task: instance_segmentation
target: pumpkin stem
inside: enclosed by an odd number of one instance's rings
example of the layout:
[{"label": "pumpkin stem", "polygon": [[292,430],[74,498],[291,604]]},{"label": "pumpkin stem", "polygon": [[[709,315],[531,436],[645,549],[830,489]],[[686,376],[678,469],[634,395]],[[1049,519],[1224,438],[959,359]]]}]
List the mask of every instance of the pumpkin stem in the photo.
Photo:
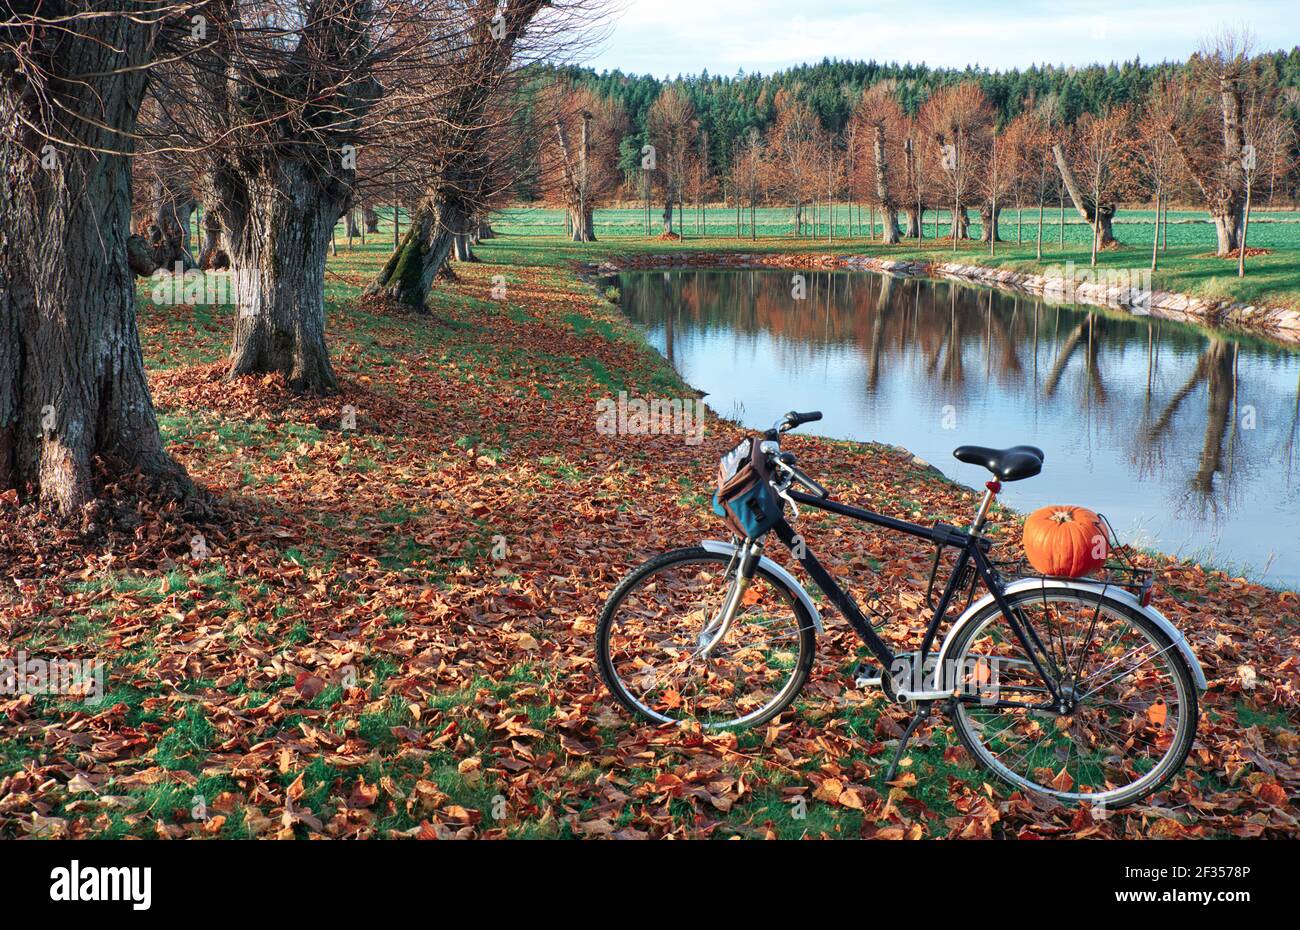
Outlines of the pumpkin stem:
[{"label": "pumpkin stem", "polygon": [[1065,509],[1055,511],[1051,516],[1051,519],[1055,522],[1062,524],[1073,521],[1073,515],[1072,511]]}]

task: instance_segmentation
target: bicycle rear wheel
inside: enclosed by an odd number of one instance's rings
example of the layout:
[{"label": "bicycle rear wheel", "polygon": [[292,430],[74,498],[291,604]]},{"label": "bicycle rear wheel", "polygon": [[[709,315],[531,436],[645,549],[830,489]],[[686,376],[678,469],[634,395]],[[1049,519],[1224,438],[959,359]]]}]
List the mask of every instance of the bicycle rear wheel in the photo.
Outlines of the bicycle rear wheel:
[{"label": "bicycle rear wheel", "polygon": [[668,552],[640,566],[619,584],[606,603],[597,627],[597,650],[601,675],[614,696],[632,713],[658,723],[694,721],[708,729],[755,726],[775,717],[794,699],[806,680],[816,651],[812,619],[785,583],[759,566],[742,600],[727,636],[705,657],[700,649],[711,637],[706,631],[721,609],[734,580],[738,560],[697,547]]},{"label": "bicycle rear wheel", "polygon": [[995,602],[971,619],[958,635],[950,652],[965,694],[980,694],[981,701],[955,701],[953,724],[963,745],[978,762],[1011,785],[1071,803],[1084,802],[1112,807],[1128,805],[1157,791],[1181,768],[1194,740],[1198,712],[1197,693],[1189,665],[1168,635],[1139,610],[1118,599],[1095,592],[1051,587],[1017,593],[1008,599],[1036,633],[1043,648],[1039,660],[1055,682],[1060,696],[1055,698]]}]

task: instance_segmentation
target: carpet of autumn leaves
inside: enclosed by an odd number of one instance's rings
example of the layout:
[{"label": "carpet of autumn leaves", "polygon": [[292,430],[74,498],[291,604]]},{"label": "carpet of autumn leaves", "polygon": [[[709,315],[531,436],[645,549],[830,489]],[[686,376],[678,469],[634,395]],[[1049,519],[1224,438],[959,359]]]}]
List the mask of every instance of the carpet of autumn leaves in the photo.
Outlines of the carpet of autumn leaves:
[{"label": "carpet of autumn leaves", "polygon": [[[972,766],[941,717],[921,730],[893,786],[879,780],[907,714],[851,684],[859,646],[845,622],[829,615],[812,678],[796,707],[761,731],[715,735],[641,726],[619,711],[600,684],[592,656],[595,621],[607,592],[636,562],[665,549],[726,535],[707,509],[714,459],[742,436],[736,425],[712,420],[702,446],[671,436],[598,435],[595,401],[619,390],[680,397],[684,388],[609,302],[572,272],[567,245],[528,249],[504,239],[479,247],[483,263],[458,266],[458,280],[440,284],[429,315],[402,313],[356,296],[383,249],[346,254],[331,265],[329,332],[342,392],[328,399],[290,397],[276,378],[222,380],[230,307],[141,307],[141,327],[154,395],[168,446],[212,499],[205,509],[158,502],[128,480],[75,525],[55,526],[6,495],[0,503],[0,625],[8,648],[41,657],[101,658],[109,669],[102,701],[30,694],[0,697],[0,835],[67,837],[984,837],[1296,837],[1299,598],[1183,563],[1165,565],[1157,606],[1187,633],[1211,682],[1196,743],[1185,771],[1149,804],[1104,817],[1010,791]],[[839,497],[917,520],[956,519],[971,512],[975,497],[897,449],[792,437],[787,444]],[[884,634],[900,649],[917,645],[931,552],[917,542],[806,514],[798,525],[813,547],[861,600],[876,592],[893,617]],[[1002,539],[1019,536],[1014,514],[1000,513]],[[505,275],[507,300],[492,300],[493,275]],[[344,405],[355,408],[356,429],[342,429]],[[202,535],[207,557],[194,557],[194,536]]]}]

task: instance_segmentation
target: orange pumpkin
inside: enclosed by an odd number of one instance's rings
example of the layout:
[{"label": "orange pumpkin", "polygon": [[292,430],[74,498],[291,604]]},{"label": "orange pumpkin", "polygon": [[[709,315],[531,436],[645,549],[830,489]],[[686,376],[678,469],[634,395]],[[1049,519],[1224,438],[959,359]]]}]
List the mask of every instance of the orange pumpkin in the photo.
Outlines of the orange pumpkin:
[{"label": "orange pumpkin", "polygon": [[1027,518],[1023,532],[1023,545],[1027,558],[1035,570],[1047,575],[1070,577],[1080,577],[1091,573],[1104,564],[1108,553],[1108,537],[1102,522],[1096,513],[1084,508],[1071,506],[1049,506],[1038,509]]}]

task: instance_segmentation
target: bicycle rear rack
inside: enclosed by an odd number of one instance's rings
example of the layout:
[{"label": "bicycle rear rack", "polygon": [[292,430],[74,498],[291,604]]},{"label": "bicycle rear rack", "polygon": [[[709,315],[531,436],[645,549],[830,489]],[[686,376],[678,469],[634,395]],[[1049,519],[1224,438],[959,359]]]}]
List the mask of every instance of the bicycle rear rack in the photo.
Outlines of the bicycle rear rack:
[{"label": "bicycle rear rack", "polygon": [[1100,585],[1104,590],[1115,586],[1131,593],[1143,607],[1148,606],[1152,598],[1158,573],[1155,568],[1140,567],[1134,563],[1134,551],[1128,544],[1120,543],[1109,520],[1103,514],[1097,514],[1107,531],[1110,559],[1102,567],[1086,576],[1076,577],[1045,574],[1034,569],[1023,556],[1019,558],[992,562],[995,569],[1001,574],[1015,580],[1033,578],[1049,581],[1085,582]]}]

